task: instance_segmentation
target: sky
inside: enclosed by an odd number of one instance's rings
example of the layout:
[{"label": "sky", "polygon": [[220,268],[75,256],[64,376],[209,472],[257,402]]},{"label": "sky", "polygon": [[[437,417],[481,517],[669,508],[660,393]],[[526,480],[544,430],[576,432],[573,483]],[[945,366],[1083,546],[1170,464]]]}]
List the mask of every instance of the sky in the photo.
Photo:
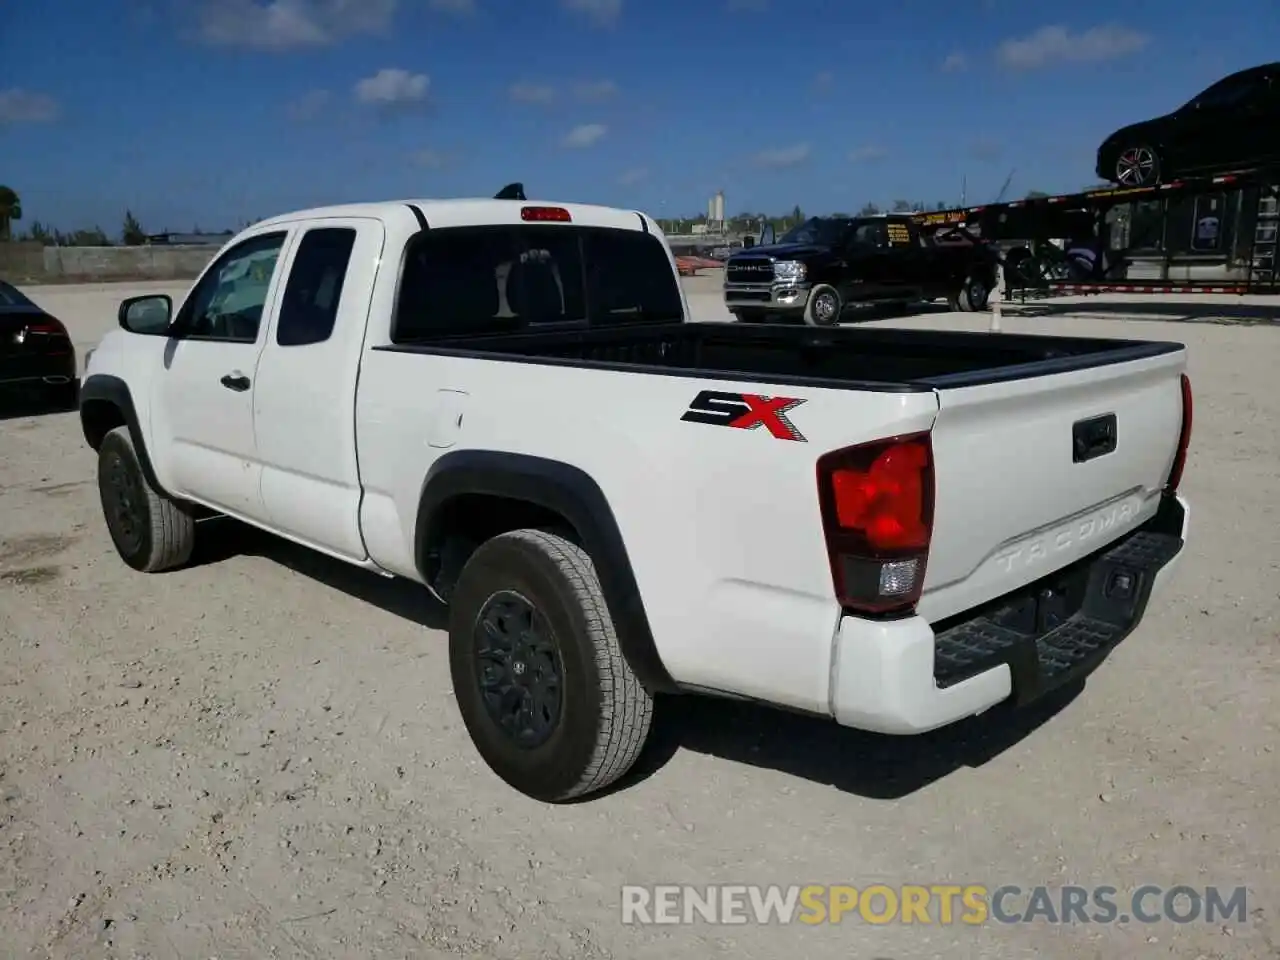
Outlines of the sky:
[{"label": "sky", "polygon": [[1006,198],[1032,191],[1071,192],[1094,184],[1094,150],[1106,134],[1128,123],[1170,111],[1225,73],[1278,58],[1280,5],[1273,0],[1032,3],[1016,0],[461,0],[0,0],[0,180],[22,196],[25,217],[67,230],[97,225],[114,235],[129,208],[149,232],[224,229],[288,210],[358,200],[488,195],[517,180],[531,197],[641,208],[656,217],[692,216],[722,189],[727,212],[848,211],[897,199],[958,203],[965,183],[970,204],[994,200],[1011,172]]}]

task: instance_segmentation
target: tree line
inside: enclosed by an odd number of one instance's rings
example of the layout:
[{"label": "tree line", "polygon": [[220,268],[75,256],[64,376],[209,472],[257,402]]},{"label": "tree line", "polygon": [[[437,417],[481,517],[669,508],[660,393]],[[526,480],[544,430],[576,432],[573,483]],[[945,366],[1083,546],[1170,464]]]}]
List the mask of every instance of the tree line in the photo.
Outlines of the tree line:
[{"label": "tree line", "polygon": [[[0,242],[11,240],[42,243],[47,246],[135,246],[147,243],[148,234],[131,211],[126,210],[121,227],[114,238],[98,226],[63,232],[35,220],[23,231],[14,233],[13,223],[22,219],[21,199],[14,189],[0,184]],[[743,212],[727,220],[724,225],[725,232],[731,234],[756,234],[768,223],[779,235],[809,217],[797,204],[788,214],[776,215],[760,212]],[[839,212],[830,215],[835,217],[868,216],[884,213],[905,213],[943,210],[956,206],[940,201],[929,203],[899,199],[884,208],[868,201],[854,214]],[[696,226],[708,224],[707,214],[701,213],[695,216],[657,219],[665,233],[680,235],[694,234]],[[187,232],[193,235],[221,235],[228,231],[206,231],[197,226]],[[1026,194],[1027,199],[1049,195],[1033,189]],[[170,233],[167,228],[160,233]]]},{"label": "tree line", "polygon": [[[23,230],[15,230],[14,224],[23,219],[21,197],[12,187],[0,185],[0,242],[34,242],[49,246],[138,246],[147,244],[149,235],[131,210],[126,210],[117,234],[111,235],[98,226],[65,231],[54,228],[35,219]],[[191,230],[178,232],[198,236],[227,234],[225,230],[207,231],[197,225]],[[158,233],[164,234],[172,232],[167,227]]]},{"label": "tree line", "polygon": [[[764,224],[770,224],[778,235],[802,222],[810,216],[797,204],[790,213],[782,215],[746,212],[725,220],[724,231],[728,234],[758,234]],[[957,208],[959,204],[936,201],[931,203],[901,199],[896,199],[884,207],[872,202],[867,202],[854,213],[840,211],[822,215],[831,217],[873,216],[885,213],[913,213],[938,211]],[[693,234],[695,225],[705,225],[709,222],[706,213],[701,213],[696,216],[658,219],[659,226],[667,233],[678,235]],[[1032,190],[1025,195],[1026,199],[1049,196],[1044,191]]]}]

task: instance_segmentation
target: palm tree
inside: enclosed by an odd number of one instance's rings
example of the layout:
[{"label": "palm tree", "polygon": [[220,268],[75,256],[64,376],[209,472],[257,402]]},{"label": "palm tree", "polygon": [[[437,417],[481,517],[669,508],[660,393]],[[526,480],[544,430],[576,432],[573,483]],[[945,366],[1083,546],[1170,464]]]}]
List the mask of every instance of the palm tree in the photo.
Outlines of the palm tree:
[{"label": "palm tree", "polygon": [[16,192],[8,186],[0,185],[0,241],[7,241],[10,237],[10,227],[12,221],[21,219],[22,215],[20,198]]}]

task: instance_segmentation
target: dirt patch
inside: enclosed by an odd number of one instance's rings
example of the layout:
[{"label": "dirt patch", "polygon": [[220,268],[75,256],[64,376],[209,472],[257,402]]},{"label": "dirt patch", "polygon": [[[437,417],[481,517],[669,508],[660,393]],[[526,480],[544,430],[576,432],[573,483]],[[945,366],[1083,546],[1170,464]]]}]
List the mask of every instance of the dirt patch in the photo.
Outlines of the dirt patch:
[{"label": "dirt patch", "polygon": [[30,567],[17,570],[6,571],[0,574],[0,582],[20,586],[30,586],[48,583],[57,579],[61,576],[62,571],[60,567],[51,565]]},{"label": "dirt patch", "polygon": [[38,534],[0,540],[0,564],[9,565],[18,565],[55,556],[68,549],[78,541],[76,537],[44,534]]}]

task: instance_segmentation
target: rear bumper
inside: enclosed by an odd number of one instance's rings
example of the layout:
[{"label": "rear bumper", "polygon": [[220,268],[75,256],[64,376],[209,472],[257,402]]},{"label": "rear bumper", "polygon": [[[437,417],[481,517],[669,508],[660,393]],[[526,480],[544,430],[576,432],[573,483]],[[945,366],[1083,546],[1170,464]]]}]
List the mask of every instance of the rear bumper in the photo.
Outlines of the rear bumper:
[{"label": "rear bumper", "polygon": [[[1010,699],[1021,706],[1089,673],[1138,625],[1152,596],[1166,583],[1181,556],[1189,530],[1190,508],[1181,496],[1165,498],[1155,518],[1079,564],[962,618],[933,626],[918,616],[883,622],[843,616],[836,632],[830,691],[830,712],[841,725],[891,734],[922,733],[971,716]],[[1047,588],[1059,593],[1050,601],[1036,599]]]},{"label": "rear bumper", "polygon": [[6,370],[0,369],[0,389],[18,389],[65,383],[76,378],[77,370],[74,357],[49,357],[45,358],[32,358],[23,362],[20,369],[15,364],[13,368]]}]

